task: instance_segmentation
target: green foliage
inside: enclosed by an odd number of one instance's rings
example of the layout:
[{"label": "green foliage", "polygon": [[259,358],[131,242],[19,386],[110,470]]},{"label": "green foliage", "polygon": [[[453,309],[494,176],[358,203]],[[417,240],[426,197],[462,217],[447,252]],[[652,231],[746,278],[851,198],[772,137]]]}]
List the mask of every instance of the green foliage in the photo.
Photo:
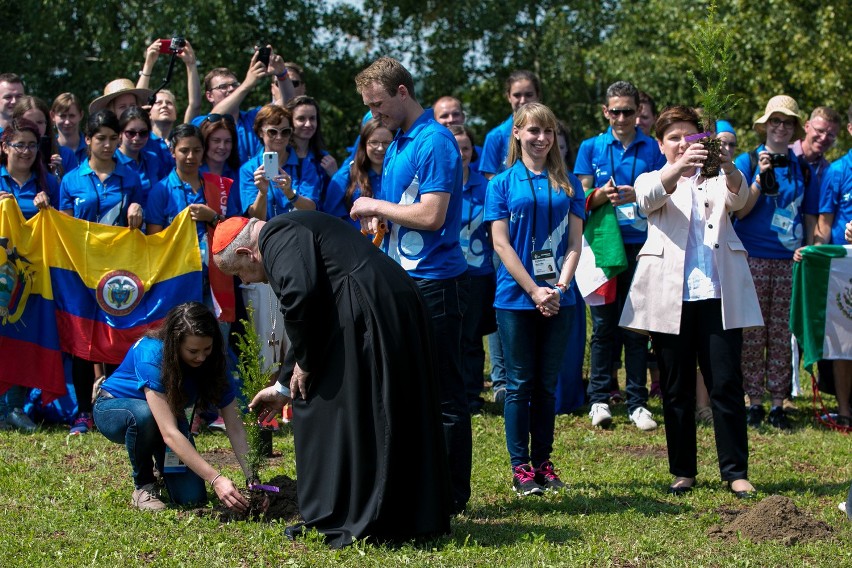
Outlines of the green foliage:
[{"label": "green foliage", "polygon": [[698,75],[691,68],[687,72],[688,77],[692,80],[693,86],[700,96],[702,112],[702,120],[705,131],[715,131],[715,121],[725,115],[737,102],[732,95],[726,93],[731,66],[733,61],[732,38],[717,17],[717,6],[713,0],[707,10],[707,16],[698,27],[693,37],[688,39],[688,43],[694,54]]}]

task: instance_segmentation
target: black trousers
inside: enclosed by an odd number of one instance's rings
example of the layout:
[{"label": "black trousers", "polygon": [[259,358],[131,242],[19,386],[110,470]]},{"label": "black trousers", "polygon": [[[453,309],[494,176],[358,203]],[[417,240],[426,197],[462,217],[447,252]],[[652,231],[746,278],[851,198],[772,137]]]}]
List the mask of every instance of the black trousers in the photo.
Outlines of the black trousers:
[{"label": "black trousers", "polygon": [[697,473],[695,408],[696,362],[700,368],[711,400],[717,452],[721,478],[726,481],[748,478],[748,445],[743,380],[741,368],[742,329],[723,330],[721,300],[704,300],[683,303],[679,335],[652,333],[652,341],[659,365],[670,473],[675,476],[695,477]]}]

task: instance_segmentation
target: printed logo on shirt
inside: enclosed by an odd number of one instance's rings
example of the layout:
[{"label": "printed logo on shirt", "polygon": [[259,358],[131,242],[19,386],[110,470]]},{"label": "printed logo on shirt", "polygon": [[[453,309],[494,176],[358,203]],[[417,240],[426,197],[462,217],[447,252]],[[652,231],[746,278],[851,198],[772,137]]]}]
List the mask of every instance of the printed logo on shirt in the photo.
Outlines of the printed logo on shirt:
[{"label": "printed logo on shirt", "polygon": [[[391,235],[389,240],[388,255],[408,271],[416,269],[422,259],[417,257],[423,250],[425,245],[423,237],[418,231],[394,224],[391,229]],[[419,194],[419,179],[417,173],[410,184],[402,194],[398,204],[404,205],[412,205]]]},{"label": "printed logo on shirt", "polygon": [[134,310],[139,304],[144,294],[144,286],[140,278],[132,272],[121,270],[115,270],[104,275],[99,282],[96,297],[99,305],[105,312],[115,316],[125,316]]}]

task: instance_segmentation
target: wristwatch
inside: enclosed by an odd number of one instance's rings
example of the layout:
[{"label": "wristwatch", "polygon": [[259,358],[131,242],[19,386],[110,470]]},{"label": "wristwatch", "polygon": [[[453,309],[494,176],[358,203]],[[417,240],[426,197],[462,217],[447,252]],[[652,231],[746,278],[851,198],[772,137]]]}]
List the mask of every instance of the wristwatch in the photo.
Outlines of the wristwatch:
[{"label": "wristwatch", "polygon": [[214,214],[214,217],[209,221],[206,223],[212,227],[216,227],[221,220],[222,220],[222,216],[219,214]]}]

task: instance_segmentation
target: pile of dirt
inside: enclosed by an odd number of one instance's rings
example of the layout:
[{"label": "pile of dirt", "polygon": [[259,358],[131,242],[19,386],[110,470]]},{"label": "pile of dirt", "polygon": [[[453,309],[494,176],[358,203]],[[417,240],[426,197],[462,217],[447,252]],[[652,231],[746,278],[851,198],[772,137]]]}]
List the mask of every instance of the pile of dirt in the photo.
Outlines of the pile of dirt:
[{"label": "pile of dirt", "polygon": [[[267,522],[274,520],[280,520],[282,524],[289,525],[302,521],[299,511],[296,490],[296,481],[284,475],[280,475],[273,478],[264,484],[277,487],[279,492],[240,490],[250,502],[250,509],[245,513],[237,513],[227,508],[219,502],[212,508],[200,508],[193,511],[200,516],[211,516],[225,522],[240,520],[253,520]],[[268,505],[264,513],[262,503],[268,498]]]},{"label": "pile of dirt", "polygon": [[752,507],[741,512],[721,511],[725,525],[716,525],[707,530],[708,536],[726,541],[736,542],[741,538],[757,543],[767,541],[779,541],[788,547],[797,543],[832,539],[833,535],[831,527],[806,513],[799,511],[791,499],[782,496],[774,495],[764,499]]}]

